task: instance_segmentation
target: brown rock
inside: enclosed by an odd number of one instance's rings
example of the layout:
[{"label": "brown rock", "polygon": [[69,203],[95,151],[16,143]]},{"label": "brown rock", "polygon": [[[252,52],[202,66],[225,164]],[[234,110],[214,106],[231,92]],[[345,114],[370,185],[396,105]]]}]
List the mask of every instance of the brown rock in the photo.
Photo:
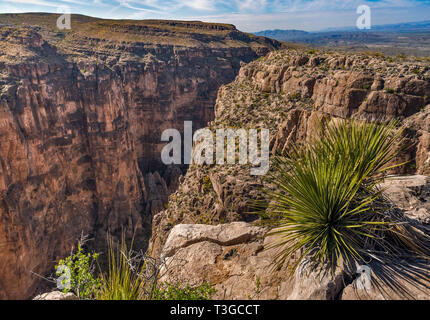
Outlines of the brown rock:
[{"label": "brown rock", "polygon": [[286,276],[287,270],[272,271],[272,256],[270,252],[263,250],[264,241],[261,237],[266,231],[262,228],[257,228],[245,223],[234,223],[216,226],[188,225],[178,225],[171,231],[163,252],[167,256],[166,266],[162,271],[161,281],[185,283],[194,286],[200,285],[205,281],[214,284],[217,291],[214,299],[274,299],[278,298],[285,299],[291,292],[290,282]]},{"label": "brown rock", "polygon": [[407,216],[416,220],[423,224],[430,224],[430,204],[427,199],[430,199],[430,176],[415,175],[417,176],[395,176],[387,178],[381,185],[382,190],[383,188],[385,194],[396,206],[404,211]]},{"label": "brown rock", "polygon": [[294,280],[292,284],[292,291],[287,300],[336,300],[344,287],[347,274],[341,269],[336,270],[335,274],[333,275],[329,272],[321,272],[317,270],[311,270],[310,265],[305,259],[298,267],[294,275]]}]

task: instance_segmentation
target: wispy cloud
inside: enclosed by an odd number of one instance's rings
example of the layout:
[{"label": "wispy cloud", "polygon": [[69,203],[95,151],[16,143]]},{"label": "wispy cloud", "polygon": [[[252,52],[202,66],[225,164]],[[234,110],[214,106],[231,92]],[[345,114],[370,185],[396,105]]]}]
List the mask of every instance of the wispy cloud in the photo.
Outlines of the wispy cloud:
[{"label": "wispy cloud", "polygon": [[276,0],[272,2],[272,7],[277,11],[289,12],[308,11],[320,11],[341,10],[354,9],[363,4],[368,5],[373,8],[381,8],[412,7],[423,4],[430,4],[430,1],[424,0],[311,0],[307,1],[299,0]]},{"label": "wispy cloud", "polygon": [[207,10],[211,11],[216,10],[216,4],[214,1],[208,0],[187,0],[182,2],[184,6],[186,6],[193,9],[200,10]]},{"label": "wispy cloud", "polygon": [[268,4],[266,0],[245,0],[243,1],[239,0],[235,0],[236,5],[239,11],[258,10],[262,10],[264,11],[267,7]]},{"label": "wispy cloud", "polygon": [[62,4],[59,2],[61,1],[56,2],[52,2],[41,0],[4,0],[0,2],[3,2],[17,4],[25,4],[37,6],[48,7],[57,7]]},{"label": "wispy cloud", "polygon": [[12,11],[17,12],[39,11],[56,12],[58,7],[66,5],[70,7],[73,13],[78,13],[101,17],[120,19],[144,19],[149,18],[215,21],[232,23],[246,31],[255,31],[259,29],[278,28],[289,28],[318,29],[332,26],[355,25],[356,9],[359,5],[366,4],[372,8],[373,20],[382,22],[392,23],[409,21],[428,20],[430,16],[430,0],[87,0],[0,0],[0,12]]}]

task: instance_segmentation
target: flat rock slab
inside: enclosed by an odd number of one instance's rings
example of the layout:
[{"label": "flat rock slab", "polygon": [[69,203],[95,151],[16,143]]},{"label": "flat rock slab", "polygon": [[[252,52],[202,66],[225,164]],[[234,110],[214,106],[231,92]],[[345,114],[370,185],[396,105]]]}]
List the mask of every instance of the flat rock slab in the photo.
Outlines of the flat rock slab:
[{"label": "flat rock slab", "polygon": [[229,224],[224,224],[215,226],[207,225],[196,225],[184,224],[175,226],[172,230],[164,246],[161,257],[169,257],[175,254],[179,249],[184,248],[196,243],[208,241],[223,246],[228,246],[240,244],[255,239],[259,236],[262,236],[265,232],[265,228],[256,227],[244,222],[236,222]]}]

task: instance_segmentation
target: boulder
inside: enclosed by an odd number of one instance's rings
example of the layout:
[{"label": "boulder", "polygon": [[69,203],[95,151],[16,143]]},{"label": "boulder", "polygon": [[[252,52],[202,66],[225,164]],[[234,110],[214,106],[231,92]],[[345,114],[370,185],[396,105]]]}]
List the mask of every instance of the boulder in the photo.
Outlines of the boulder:
[{"label": "boulder", "polygon": [[241,300],[256,299],[285,299],[289,296],[291,287],[287,269],[273,270],[272,266],[273,258],[273,252],[264,250],[265,244],[272,241],[273,237],[262,239],[267,230],[265,228],[255,227],[249,224],[241,222],[216,226],[200,225],[178,225],[174,227],[169,236],[163,251],[165,265],[161,271],[161,281],[185,284],[193,286],[201,285],[205,281],[214,285],[217,291],[213,299]]},{"label": "boulder", "polygon": [[386,196],[399,208],[403,210],[408,217],[414,219],[423,224],[430,224],[430,176],[414,175],[412,176],[392,176],[388,178],[381,184],[381,188],[383,189]]},{"label": "boulder", "polygon": [[77,296],[72,293],[63,293],[59,291],[52,291],[54,292],[45,293],[37,296],[32,300],[75,300],[79,300]]},{"label": "boulder", "polygon": [[312,269],[310,264],[307,260],[303,260],[295,271],[291,294],[286,298],[289,300],[336,300],[344,287],[348,274],[342,269],[338,268],[333,275],[328,271],[321,271],[314,269]]}]

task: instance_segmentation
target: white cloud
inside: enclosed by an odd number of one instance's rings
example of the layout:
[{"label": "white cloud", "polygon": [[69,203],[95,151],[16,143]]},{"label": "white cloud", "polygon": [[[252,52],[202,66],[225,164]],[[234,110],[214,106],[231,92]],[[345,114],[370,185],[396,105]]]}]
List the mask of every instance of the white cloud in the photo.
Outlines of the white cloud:
[{"label": "white cloud", "polygon": [[[304,11],[252,14],[240,14],[210,15],[191,18],[209,22],[221,22],[234,24],[240,30],[249,32],[253,32],[270,29],[296,29],[308,31],[318,31],[326,28],[339,27],[350,27],[355,25],[358,16],[355,10],[347,9],[342,10]],[[375,24],[385,24],[398,23],[428,20],[429,12],[418,7],[414,8],[396,7],[398,8],[375,8],[372,12],[372,20]]]},{"label": "white cloud", "polygon": [[265,10],[267,5],[267,1],[265,0],[235,0],[235,2],[240,12],[241,11],[245,11],[252,10],[252,11],[259,10],[263,11]]},{"label": "white cloud", "polygon": [[209,0],[187,0],[185,1],[181,1],[184,5],[190,8],[197,10],[206,10],[211,11],[216,10],[216,5],[215,1]]},{"label": "white cloud", "polygon": [[[92,5],[92,4],[87,2],[75,0],[61,0],[59,1],[71,4],[83,5],[87,6],[88,5]],[[60,3],[59,5],[61,5]]]},{"label": "white cloud", "polygon": [[378,1],[356,0],[313,0],[309,1],[297,0],[275,0],[273,3],[273,8],[278,12],[287,12],[310,11],[322,11],[339,10],[354,9],[361,5],[365,4],[373,8],[379,8],[412,7],[423,2],[416,0],[384,0]]},{"label": "white cloud", "polygon": [[16,4],[24,4],[41,6],[48,7],[58,7],[59,5],[58,3],[41,0],[3,0],[4,2],[8,2]]},{"label": "white cloud", "polygon": [[6,4],[0,7],[0,12],[3,13],[19,13],[23,11],[14,6]]}]

